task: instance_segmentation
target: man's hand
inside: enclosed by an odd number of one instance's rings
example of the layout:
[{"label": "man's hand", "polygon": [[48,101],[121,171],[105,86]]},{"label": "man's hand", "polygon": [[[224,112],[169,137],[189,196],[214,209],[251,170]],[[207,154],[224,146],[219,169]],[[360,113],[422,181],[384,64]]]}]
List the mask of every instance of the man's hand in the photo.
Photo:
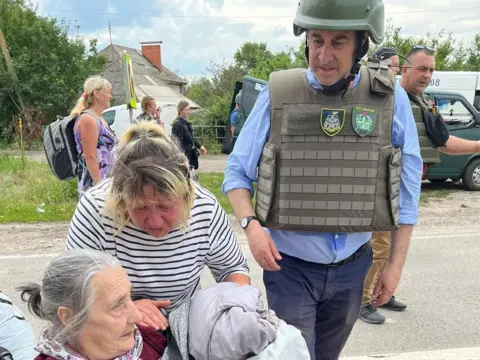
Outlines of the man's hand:
[{"label": "man's hand", "polygon": [[384,272],[382,273],[377,282],[375,288],[373,292],[371,304],[374,306],[380,306],[386,304],[390,299],[395,292],[401,277],[401,270],[388,265]]},{"label": "man's hand", "polygon": [[280,270],[280,266],[275,262],[282,259],[271,236],[269,235],[257,221],[251,221],[246,230],[246,234],[251,252],[257,262],[264,270],[271,271],[276,271]]},{"label": "man's hand", "polygon": [[200,149],[202,155],[206,155],[207,153],[207,152],[206,148],[202,145]]},{"label": "man's hand", "polygon": [[159,309],[168,307],[171,301],[167,300],[157,300],[144,299],[135,301],[133,301],[139,311],[143,316],[143,321],[137,324],[144,326],[148,326],[153,328],[156,330],[160,330],[165,331],[168,326],[168,321]]}]

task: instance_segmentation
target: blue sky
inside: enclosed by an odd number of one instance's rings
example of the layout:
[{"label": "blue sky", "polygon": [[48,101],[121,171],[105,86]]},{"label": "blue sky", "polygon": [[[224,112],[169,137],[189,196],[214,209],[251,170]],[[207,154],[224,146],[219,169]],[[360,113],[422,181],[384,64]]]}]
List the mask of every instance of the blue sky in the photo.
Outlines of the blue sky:
[{"label": "blue sky", "polygon": [[[294,37],[292,30],[292,23],[298,0],[136,0],[132,1],[120,0],[32,0],[38,4],[41,14],[78,22],[80,26],[80,33],[87,40],[91,37],[96,37],[99,41],[99,51],[109,44],[108,23],[112,25],[112,37],[115,44],[133,47],[140,49],[139,41],[162,41],[162,63],[171,70],[188,79],[200,76],[205,73],[211,61],[221,62],[224,57],[226,61],[231,61],[236,50],[246,41],[265,41],[273,52],[283,50],[290,46],[298,46],[300,40]],[[400,6],[396,0],[384,0],[386,8],[387,17],[391,17],[396,26],[402,26],[405,35],[422,35],[429,31],[437,31],[443,28],[454,33],[457,38],[470,40],[476,32],[480,30],[480,6],[473,0],[422,0],[404,0]]]}]

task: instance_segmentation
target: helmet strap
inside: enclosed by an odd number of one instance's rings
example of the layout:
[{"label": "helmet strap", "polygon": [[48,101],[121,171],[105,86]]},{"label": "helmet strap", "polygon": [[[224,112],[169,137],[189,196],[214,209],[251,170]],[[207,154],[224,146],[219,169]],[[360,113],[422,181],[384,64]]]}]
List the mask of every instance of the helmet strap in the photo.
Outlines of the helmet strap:
[{"label": "helmet strap", "polygon": [[[361,59],[367,54],[369,46],[369,39],[364,37],[364,33],[361,31],[356,31],[356,45],[353,58],[353,64],[347,77],[339,79],[337,82],[328,86],[322,85],[324,91],[334,93],[343,91],[343,96],[348,89],[350,84],[355,78],[359,71],[361,67]],[[307,39],[306,38],[305,50],[305,54],[307,63],[309,63],[309,52]]]}]

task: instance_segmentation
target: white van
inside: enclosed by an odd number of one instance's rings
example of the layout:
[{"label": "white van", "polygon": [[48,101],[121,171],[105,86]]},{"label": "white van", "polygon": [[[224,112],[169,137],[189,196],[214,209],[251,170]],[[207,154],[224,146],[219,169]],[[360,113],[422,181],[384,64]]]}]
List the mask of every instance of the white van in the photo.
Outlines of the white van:
[{"label": "white van", "polygon": [[[131,125],[130,112],[125,103],[121,105],[114,106],[105,110],[102,115],[105,120],[110,126],[119,139],[122,137],[126,130]],[[177,113],[177,103],[161,102],[157,102],[157,106],[160,106],[161,110],[161,119],[165,125],[165,129],[168,135],[171,136],[171,125],[178,116]],[[133,120],[143,112],[139,106],[131,112],[133,113],[132,120]]]}]

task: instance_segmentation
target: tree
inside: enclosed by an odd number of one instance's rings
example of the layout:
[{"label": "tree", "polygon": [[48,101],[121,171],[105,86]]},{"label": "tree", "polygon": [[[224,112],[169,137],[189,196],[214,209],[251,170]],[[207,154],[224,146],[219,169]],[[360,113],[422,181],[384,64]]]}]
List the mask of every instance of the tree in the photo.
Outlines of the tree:
[{"label": "tree", "polygon": [[[56,115],[67,115],[82,92],[83,83],[88,76],[101,73],[105,67],[106,59],[97,55],[97,41],[92,39],[88,51],[84,43],[84,39],[78,35],[79,28],[63,21],[59,22],[53,18],[48,18],[37,15],[37,8],[23,0],[0,0],[0,26],[3,30],[26,107],[35,111],[42,119],[37,120],[48,123],[55,119]],[[13,117],[19,114],[20,110],[15,101],[15,95],[11,77],[2,58],[0,64],[0,128],[9,128]]]},{"label": "tree", "polygon": [[212,63],[207,70],[207,74],[189,84],[186,95],[207,110],[200,116],[192,116],[192,121],[199,122],[203,124],[226,124],[236,82],[241,81],[245,75],[267,80],[271,72],[300,66],[305,68],[305,64],[304,56],[291,48],[281,52],[274,53],[267,49],[266,43],[256,43],[246,42],[237,50],[232,63],[228,63],[225,59],[220,63]]},{"label": "tree", "polygon": [[[475,39],[469,44],[465,45],[461,42],[455,40],[452,32],[447,32],[443,29],[435,33],[427,33],[421,37],[410,37],[401,35],[402,27],[395,27],[392,23],[391,19],[388,19],[386,27],[386,35],[384,41],[379,45],[371,46],[369,50],[369,56],[380,46],[393,47],[402,57],[406,57],[414,45],[422,45],[434,50],[436,67],[436,71],[480,71],[480,33],[476,35]],[[404,59],[399,59],[404,63]]]},{"label": "tree", "polygon": [[235,53],[234,58],[235,63],[243,72],[247,73],[255,68],[257,65],[269,60],[273,55],[267,48],[267,44],[263,42],[259,43],[246,42]]}]

